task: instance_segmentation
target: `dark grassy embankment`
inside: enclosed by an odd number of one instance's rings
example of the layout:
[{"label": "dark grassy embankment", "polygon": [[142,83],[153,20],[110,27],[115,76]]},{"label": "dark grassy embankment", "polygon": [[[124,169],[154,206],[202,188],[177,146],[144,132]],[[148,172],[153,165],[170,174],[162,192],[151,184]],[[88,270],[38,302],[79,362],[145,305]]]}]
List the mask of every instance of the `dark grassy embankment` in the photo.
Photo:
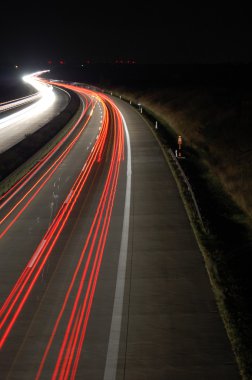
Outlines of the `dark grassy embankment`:
[{"label": "dark grassy embankment", "polygon": [[80,102],[78,95],[71,91],[69,91],[71,95],[71,99],[65,110],[64,110],[52,120],[43,127],[38,130],[34,133],[26,136],[26,138],[17,144],[6,151],[0,154],[0,181],[5,178],[25,162],[54,137],[68,122],[72,118],[79,108]]}]

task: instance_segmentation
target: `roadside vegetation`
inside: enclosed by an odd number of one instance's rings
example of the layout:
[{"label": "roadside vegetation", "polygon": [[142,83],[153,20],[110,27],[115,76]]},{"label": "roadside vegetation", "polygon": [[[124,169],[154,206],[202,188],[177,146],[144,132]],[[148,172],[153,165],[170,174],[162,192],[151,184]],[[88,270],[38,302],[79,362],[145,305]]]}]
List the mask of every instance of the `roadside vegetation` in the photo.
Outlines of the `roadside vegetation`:
[{"label": "roadside vegetation", "polygon": [[[162,146],[179,187],[184,202],[193,228],[204,258],[209,277],[215,294],[217,303],[244,380],[252,379],[252,284],[251,280],[252,262],[252,164],[252,96],[247,93],[235,91],[229,88],[193,88],[174,87],[167,90],[146,91],[130,92],[124,89],[117,89],[116,93],[126,100],[131,100],[139,110],[137,104],[141,103],[143,110],[143,115],[147,118]],[[179,161],[193,189],[203,219],[204,227],[199,222],[186,186],[169,153],[169,148],[177,149],[177,135],[182,135],[184,143],[183,150],[186,159]],[[158,120],[158,130],[154,127]]]},{"label": "roadside vegetation", "polygon": [[[209,89],[197,88],[177,89],[172,89],[142,94],[139,92],[135,100],[148,108],[159,118],[172,127],[176,133],[182,135],[187,146],[196,149],[199,154],[199,158],[209,169],[212,175],[218,179],[224,189],[247,214],[252,218],[252,198],[251,194],[252,182],[252,95],[224,88],[215,88]],[[134,96],[126,93],[127,97]]]}]

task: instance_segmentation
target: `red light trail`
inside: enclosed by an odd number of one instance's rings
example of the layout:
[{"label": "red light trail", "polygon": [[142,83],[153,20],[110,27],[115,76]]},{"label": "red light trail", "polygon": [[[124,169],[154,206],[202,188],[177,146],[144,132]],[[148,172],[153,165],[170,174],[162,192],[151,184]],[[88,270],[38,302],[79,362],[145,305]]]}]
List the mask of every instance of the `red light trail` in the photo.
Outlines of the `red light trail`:
[{"label": "red light trail", "polygon": [[[62,85],[62,87],[69,88],[85,96],[94,97],[102,104],[104,112],[101,129],[94,145],[83,167],[66,198],[41,241],[0,309],[0,348],[3,347],[10,333],[35,285],[63,230],[81,194],[89,181],[101,167],[106,176],[94,217],[89,228],[85,233],[87,237],[82,249],[63,302],[56,320],[37,373],[36,379],[40,378],[46,365],[51,348],[55,341],[57,332],[67,309],[72,311],[68,317],[67,327],[64,333],[58,355],[52,375],[52,379],[75,379],[82,349],[84,342],[96,287],[108,234],[120,170],[120,164],[124,157],[124,137],[123,122],[119,111],[111,99],[102,93],[98,95],[92,91],[68,85]],[[35,189],[32,195],[4,230],[1,236],[5,234],[47,182],[74,145],[74,139],[53,164],[28,191],[14,207],[17,208],[28,196]],[[28,180],[32,172],[15,186],[14,192]],[[3,220],[7,219],[14,210],[12,208]],[[106,170],[104,164],[109,159],[108,167]],[[73,295],[75,301],[71,301]],[[34,167],[35,171],[40,169]]]},{"label": "red light trail", "polygon": [[[34,185],[31,185],[24,195],[0,220],[0,225],[2,225],[12,214],[28,197],[37,187],[37,189],[35,192],[18,213],[9,223],[5,228],[0,234],[0,239],[3,237],[18,219],[42,189],[52,176],[63,161],[71,151],[85,129],[91,116],[90,114],[80,130],[77,135],[58,158],[54,162],[45,173],[41,175]],[[4,194],[0,200],[6,198],[0,206],[0,210],[20,191],[49,160],[55,152],[57,152],[62,145],[74,131],[79,123],[90,107],[94,108],[93,101],[91,102],[87,102],[86,106],[78,120],[67,134],[51,151],[24,176],[7,192]]]},{"label": "red light trail", "polygon": [[0,197],[0,210],[10,201],[17,192],[21,190],[23,186],[27,184],[29,180],[31,180],[34,176],[49,160],[59,149],[67,140],[69,138],[81,121],[92,105],[94,107],[93,103],[87,95],[83,94],[85,102],[85,107],[82,111],[78,119],[71,128],[65,136],[57,143],[55,147],[48,152],[38,163],[17,182],[5,193]]}]

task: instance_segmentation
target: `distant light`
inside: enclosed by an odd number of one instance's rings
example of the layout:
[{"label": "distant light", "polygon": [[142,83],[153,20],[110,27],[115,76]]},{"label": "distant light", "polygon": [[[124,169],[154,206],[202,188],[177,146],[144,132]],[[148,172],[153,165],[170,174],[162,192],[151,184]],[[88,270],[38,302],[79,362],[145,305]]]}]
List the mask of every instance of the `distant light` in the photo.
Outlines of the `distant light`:
[{"label": "distant light", "polygon": [[64,64],[64,60],[60,60],[59,62],[62,66]]},{"label": "distant light", "polygon": [[51,65],[52,64],[52,60],[48,60],[48,64]]},{"label": "distant light", "polygon": [[18,69],[20,67],[17,65],[15,65],[15,68]]},{"label": "distant light", "polygon": [[84,67],[84,64],[81,64],[81,67]]}]

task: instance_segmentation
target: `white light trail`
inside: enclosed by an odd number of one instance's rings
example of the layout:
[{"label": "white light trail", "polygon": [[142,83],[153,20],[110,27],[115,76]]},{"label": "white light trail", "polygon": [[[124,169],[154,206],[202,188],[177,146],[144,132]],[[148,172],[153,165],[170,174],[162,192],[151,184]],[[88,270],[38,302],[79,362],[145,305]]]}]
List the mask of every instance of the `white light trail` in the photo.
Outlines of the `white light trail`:
[{"label": "white light trail", "polygon": [[40,114],[51,106],[55,100],[55,95],[53,91],[53,87],[40,81],[38,76],[47,71],[41,71],[23,77],[23,80],[28,83],[36,89],[40,95],[40,99],[31,105],[26,107],[25,108],[10,115],[2,118],[0,118],[0,129],[5,128],[14,123],[29,119],[34,116],[36,116]]}]

